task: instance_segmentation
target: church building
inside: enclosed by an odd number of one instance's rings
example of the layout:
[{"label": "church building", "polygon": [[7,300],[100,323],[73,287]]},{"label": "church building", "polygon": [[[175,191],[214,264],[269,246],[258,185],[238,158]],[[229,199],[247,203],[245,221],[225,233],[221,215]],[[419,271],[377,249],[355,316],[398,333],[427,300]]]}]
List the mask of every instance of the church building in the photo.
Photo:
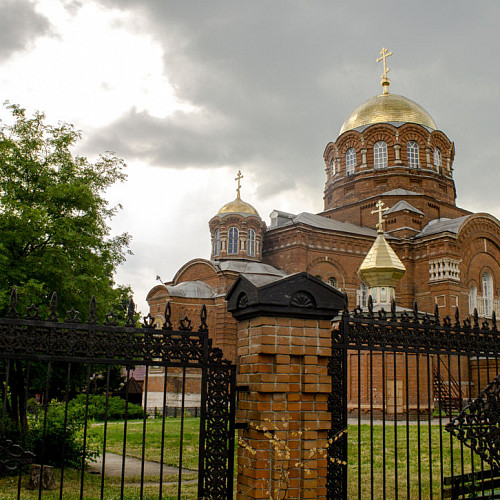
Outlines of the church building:
[{"label": "church building", "polygon": [[304,271],[346,294],[350,309],[356,306],[366,307],[369,293],[368,273],[358,272],[375,242],[388,254],[400,272],[387,288],[379,286],[374,300],[380,304],[389,303],[393,294],[399,307],[411,308],[416,299],[420,311],[432,313],[437,305],[441,317],[454,314],[457,307],[463,319],[477,309],[480,317],[490,318],[493,312],[499,313],[500,271],[500,222],[487,213],[473,213],[456,205],[456,190],[453,175],[455,145],[423,107],[404,96],[391,93],[385,58],[392,54],[383,49],[379,60],[383,60],[382,92],[359,105],[343,122],[338,136],[326,145],[321,168],[325,170],[324,208],[321,213],[289,213],[274,209],[268,226],[253,206],[243,200],[240,193],[241,173],[238,172],[236,198],[222,207],[208,222],[212,246],[210,258],[197,258],[183,265],[170,282],[153,287],[147,295],[151,315],[160,326],[163,322],[166,303],[171,302],[175,322],[185,315],[195,319],[203,303],[207,307],[209,331],[215,345],[222,349],[226,358],[235,361],[236,343],[236,322],[227,310],[225,295],[240,275],[261,284],[270,283],[289,275]]}]

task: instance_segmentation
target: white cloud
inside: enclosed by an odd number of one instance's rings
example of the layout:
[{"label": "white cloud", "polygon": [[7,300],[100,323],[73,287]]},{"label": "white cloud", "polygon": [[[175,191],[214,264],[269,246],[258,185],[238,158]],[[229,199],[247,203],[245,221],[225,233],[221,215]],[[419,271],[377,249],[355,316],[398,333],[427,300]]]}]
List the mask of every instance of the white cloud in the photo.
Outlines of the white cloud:
[{"label": "white cloud", "polygon": [[126,28],[131,21],[131,14],[114,9],[106,9],[91,1],[86,2],[79,8],[67,10],[62,0],[39,0],[36,10],[50,19],[53,26],[51,35],[38,38],[31,51],[23,53],[5,63],[0,81],[3,98],[33,110],[38,109],[45,111],[50,119],[77,123],[79,128],[87,129],[101,127],[115,120],[131,107],[161,118],[178,109],[190,110],[191,106],[177,102],[174,90],[165,75],[162,61],[163,53],[161,45],[146,33],[136,33]]}]

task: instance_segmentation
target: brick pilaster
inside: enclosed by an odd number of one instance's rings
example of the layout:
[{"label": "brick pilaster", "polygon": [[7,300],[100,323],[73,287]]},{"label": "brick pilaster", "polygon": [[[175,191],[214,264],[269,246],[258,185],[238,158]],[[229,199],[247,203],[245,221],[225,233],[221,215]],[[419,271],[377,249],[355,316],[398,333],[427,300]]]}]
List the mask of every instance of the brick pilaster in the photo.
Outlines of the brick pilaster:
[{"label": "brick pilaster", "polygon": [[[240,393],[237,417],[240,423],[246,423],[248,428],[240,430],[240,438],[245,446],[238,446],[238,499],[269,498],[270,491],[273,499],[285,497],[290,499],[326,498],[326,483],[327,461],[321,450],[325,449],[330,421],[330,415],[327,410],[327,400],[332,386],[327,371],[328,360],[331,350],[331,324],[329,320],[263,316],[240,320],[237,325],[238,339],[237,353],[239,360],[238,385],[247,389]],[[275,436],[286,442],[289,452],[273,444]],[[280,481],[280,469],[284,470],[287,479],[282,476]]]}]

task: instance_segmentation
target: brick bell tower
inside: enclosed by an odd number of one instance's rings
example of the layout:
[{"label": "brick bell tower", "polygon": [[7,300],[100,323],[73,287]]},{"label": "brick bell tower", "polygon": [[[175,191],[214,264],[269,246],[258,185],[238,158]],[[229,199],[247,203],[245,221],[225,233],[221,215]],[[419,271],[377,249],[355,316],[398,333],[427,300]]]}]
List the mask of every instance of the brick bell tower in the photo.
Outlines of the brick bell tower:
[{"label": "brick bell tower", "polygon": [[236,199],[222,206],[216,215],[210,220],[209,225],[212,243],[211,260],[242,260],[261,261],[263,236],[266,226],[253,206],[243,201],[240,195],[241,186],[240,182],[243,177],[240,170],[235,178],[237,185],[237,195]]}]

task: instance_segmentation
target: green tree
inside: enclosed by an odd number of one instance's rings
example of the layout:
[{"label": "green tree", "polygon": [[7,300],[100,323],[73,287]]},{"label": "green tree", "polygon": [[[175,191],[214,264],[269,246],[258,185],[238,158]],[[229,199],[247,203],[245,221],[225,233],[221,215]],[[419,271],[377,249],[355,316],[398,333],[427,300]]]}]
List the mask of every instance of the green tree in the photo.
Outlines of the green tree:
[{"label": "green tree", "polygon": [[11,287],[16,287],[20,304],[25,306],[34,303],[47,307],[52,291],[57,291],[60,312],[73,308],[86,315],[91,295],[96,296],[98,312],[100,316],[122,300],[124,290],[114,287],[113,274],[117,266],[125,259],[130,238],[127,233],[110,238],[109,221],[120,207],[109,207],[104,195],[107,188],[117,182],[125,180],[124,161],[110,153],[102,154],[94,164],[84,157],[72,155],[72,149],[82,136],[72,125],[61,123],[56,126],[46,124],[44,114],[38,112],[27,118],[25,110],[16,105],[7,105],[12,114],[13,123],[8,125],[0,121],[0,313],[6,311]]},{"label": "green tree", "polygon": [[[95,295],[98,315],[102,319],[104,314],[112,309],[123,318],[131,291],[128,287],[115,287],[113,277],[116,267],[125,260],[130,239],[128,234],[111,237],[108,223],[120,207],[110,207],[104,196],[107,187],[125,179],[123,160],[110,153],[102,154],[94,164],[84,157],[72,154],[72,150],[82,135],[71,125],[61,122],[56,126],[46,124],[44,113],[37,112],[30,118],[19,105],[6,105],[13,115],[8,125],[0,120],[0,314],[5,314],[9,306],[10,290],[15,287],[19,298],[18,311],[22,314],[23,308],[33,303],[39,306],[42,318],[47,317],[52,292],[57,291],[60,317],[72,308],[79,310],[83,322],[88,318],[90,298]],[[6,401],[8,413],[18,428],[27,429],[24,385],[26,378],[26,363],[20,360],[11,363],[7,375],[5,363],[0,368],[0,383],[8,375],[10,382],[10,396]],[[59,396],[65,385],[66,367],[55,364],[52,369],[50,398]],[[30,375],[31,392],[43,393],[46,369],[41,363],[32,363]],[[85,374],[83,368],[72,372],[71,393],[78,392],[84,384]]]}]

